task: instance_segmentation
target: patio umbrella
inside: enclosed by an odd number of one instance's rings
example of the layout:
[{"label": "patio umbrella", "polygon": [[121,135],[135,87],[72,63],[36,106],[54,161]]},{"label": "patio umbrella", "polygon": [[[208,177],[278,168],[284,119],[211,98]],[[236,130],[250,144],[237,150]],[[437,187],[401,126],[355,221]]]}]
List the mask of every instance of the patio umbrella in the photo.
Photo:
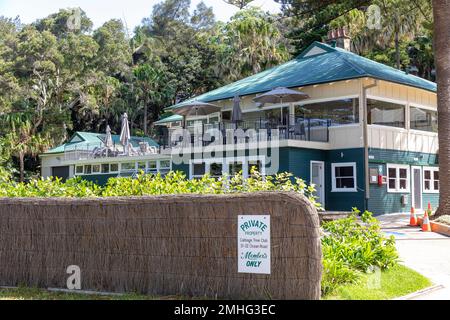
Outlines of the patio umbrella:
[{"label": "patio umbrella", "polygon": [[263,103],[274,103],[295,102],[310,98],[307,94],[300,91],[290,89],[283,87],[278,87],[270,91],[256,96],[253,100],[256,102]]},{"label": "patio umbrella", "polygon": [[108,148],[112,148],[114,144],[113,143],[111,132],[111,129],[109,125],[108,125],[106,129],[105,143],[105,147]]},{"label": "patio umbrella", "polygon": [[240,105],[240,97],[237,95],[236,94],[233,100],[232,119],[231,119],[233,123],[237,124],[237,123],[242,121],[242,111]]},{"label": "patio umbrella", "polygon": [[203,115],[207,115],[213,113],[218,112],[222,109],[221,108],[213,104],[203,102],[199,101],[191,101],[193,102],[188,102],[179,107],[172,110],[173,113],[184,116],[189,116],[196,115],[194,116]]},{"label": "patio umbrella", "polygon": [[122,145],[123,145],[125,150],[129,151],[129,142],[131,138],[128,119],[127,113],[124,113],[122,120],[121,132],[120,137],[120,141]]},{"label": "patio umbrella", "polygon": [[218,112],[222,109],[221,108],[213,104],[203,102],[199,101],[190,101],[192,102],[187,102],[183,104],[179,107],[172,110],[171,111],[176,114],[184,116],[183,117],[183,127],[185,127],[186,117],[187,116],[192,116],[207,115],[213,113]]},{"label": "patio umbrella", "polygon": [[[297,102],[309,98],[309,95],[300,91],[296,90],[289,89],[285,87],[278,87],[270,91],[257,96],[252,100],[263,104],[268,103],[281,104],[287,102]],[[283,110],[281,107],[281,117],[283,120]]]}]

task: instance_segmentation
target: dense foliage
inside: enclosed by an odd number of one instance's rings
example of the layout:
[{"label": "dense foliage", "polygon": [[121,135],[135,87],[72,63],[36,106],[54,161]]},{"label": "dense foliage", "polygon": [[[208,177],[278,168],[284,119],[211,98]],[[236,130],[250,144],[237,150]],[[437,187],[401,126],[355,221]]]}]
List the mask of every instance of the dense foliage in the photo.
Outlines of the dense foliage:
[{"label": "dense foliage", "polygon": [[225,175],[217,179],[205,174],[201,179],[188,179],[183,172],[171,172],[164,176],[160,174],[141,174],[134,178],[126,177],[110,178],[105,186],[100,186],[79,178],[68,179],[65,183],[56,178],[40,179],[33,179],[28,183],[0,180],[0,197],[111,197],[174,194],[217,194],[266,191],[291,191],[303,194],[320,209],[320,204],[315,202],[314,187],[306,184],[302,179],[295,178],[289,173],[281,173],[274,176],[263,176],[254,169],[249,178],[244,179],[241,172],[231,176]]},{"label": "dense foliage", "polygon": [[374,218],[370,212],[363,212],[359,220],[360,211],[354,209],[352,215],[347,218],[328,222],[322,226],[325,233],[322,239],[323,263],[324,269],[322,281],[322,294],[328,294],[342,284],[358,282],[362,273],[372,272],[375,270],[384,270],[392,267],[396,265],[398,260],[398,254],[395,247],[395,242],[393,236],[387,238],[380,230],[379,222]]}]

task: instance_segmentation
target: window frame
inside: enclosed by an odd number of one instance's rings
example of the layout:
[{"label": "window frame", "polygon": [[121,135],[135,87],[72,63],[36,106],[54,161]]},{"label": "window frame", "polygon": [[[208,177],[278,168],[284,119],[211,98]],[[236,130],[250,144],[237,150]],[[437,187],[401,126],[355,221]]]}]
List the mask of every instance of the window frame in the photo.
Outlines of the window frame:
[{"label": "window frame", "polygon": [[[110,163],[110,173],[116,173],[120,172],[120,167],[119,163]],[[117,165],[117,170],[112,170],[112,166],[115,165]]]},{"label": "window frame", "polygon": [[[332,176],[331,174],[332,180],[332,188],[331,192],[357,192],[357,173],[356,168],[357,170],[356,162],[343,162],[341,163],[332,163],[331,166]],[[335,169],[339,167],[352,167],[353,169],[353,175],[354,187],[352,188],[337,188],[336,185],[336,180]]]},{"label": "window frame", "polygon": [[[428,193],[426,194],[435,193],[439,193],[440,185],[440,178],[439,180],[435,180],[434,178],[434,172],[438,172],[439,174],[439,167],[423,167],[422,175],[423,175],[422,183],[423,193]],[[425,181],[428,180],[430,181],[430,189],[429,190],[425,189]],[[425,171],[430,171],[430,179],[425,179]],[[435,181],[438,181],[439,183],[439,189],[435,189],[434,184]]]},{"label": "window frame", "polygon": [[404,123],[403,127],[393,126],[388,125],[384,124],[380,124],[368,123],[369,126],[378,126],[382,128],[387,128],[401,130],[407,130],[408,127],[409,129],[409,112],[410,114],[409,106],[407,102],[402,100],[391,99],[383,97],[375,96],[371,95],[367,95],[365,103],[365,107],[368,115],[369,111],[368,100],[373,100],[381,102],[395,104],[403,107],[403,117]]},{"label": "window frame", "polygon": [[[411,169],[410,165],[398,164],[389,164],[389,162],[386,166],[387,188],[387,192],[390,193],[410,193],[411,191]],[[407,171],[407,179],[406,183],[407,189],[400,189],[400,169],[406,169]],[[389,175],[389,169],[395,169],[396,171],[395,184],[395,189],[390,188],[389,185],[389,180],[391,179]]]},{"label": "window frame", "polygon": [[[75,165],[75,171],[74,169],[75,175],[84,175],[84,165]],[[80,171],[82,172],[77,172],[77,169],[80,168],[80,166],[82,170]]]}]

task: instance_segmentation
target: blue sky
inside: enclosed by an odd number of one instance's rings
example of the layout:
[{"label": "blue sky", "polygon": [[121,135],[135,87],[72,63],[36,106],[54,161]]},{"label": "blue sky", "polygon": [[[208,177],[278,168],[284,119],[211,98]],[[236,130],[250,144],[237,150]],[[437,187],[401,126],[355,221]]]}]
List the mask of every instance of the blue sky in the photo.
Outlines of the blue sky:
[{"label": "blue sky", "polygon": [[[58,11],[59,8],[77,7],[81,7],[94,22],[94,27],[99,27],[106,21],[113,18],[119,18],[126,21],[128,27],[131,31],[141,22],[142,18],[150,15],[153,5],[161,1],[159,0],[60,0],[0,0],[0,15],[11,17],[20,16],[23,23],[30,23],[37,19]],[[213,7],[217,19],[223,21],[227,20],[238,10],[235,7],[227,4],[221,0],[203,0],[207,5]],[[251,5],[258,6],[265,10],[272,12],[279,12],[279,5],[272,0],[254,0]],[[200,0],[191,0],[193,9]]]}]

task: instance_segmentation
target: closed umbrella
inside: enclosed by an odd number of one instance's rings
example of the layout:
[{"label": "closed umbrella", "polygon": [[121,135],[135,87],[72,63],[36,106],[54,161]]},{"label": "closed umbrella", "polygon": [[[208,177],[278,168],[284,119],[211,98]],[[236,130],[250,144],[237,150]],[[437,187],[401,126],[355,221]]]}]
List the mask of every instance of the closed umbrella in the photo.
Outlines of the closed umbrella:
[{"label": "closed umbrella", "polygon": [[122,120],[122,124],[120,137],[120,141],[121,143],[124,147],[126,152],[128,153],[129,151],[129,143],[131,138],[129,126],[128,117],[126,113],[124,113]]},{"label": "closed umbrella", "polygon": [[105,147],[108,148],[112,148],[114,144],[113,143],[111,132],[111,129],[109,125],[108,125],[106,129],[105,143]]},{"label": "closed umbrella", "polygon": [[231,119],[233,123],[237,124],[237,123],[242,121],[242,111],[240,105],[240,97],[237,95],[236,94],[233,100],[232,119]]}]

